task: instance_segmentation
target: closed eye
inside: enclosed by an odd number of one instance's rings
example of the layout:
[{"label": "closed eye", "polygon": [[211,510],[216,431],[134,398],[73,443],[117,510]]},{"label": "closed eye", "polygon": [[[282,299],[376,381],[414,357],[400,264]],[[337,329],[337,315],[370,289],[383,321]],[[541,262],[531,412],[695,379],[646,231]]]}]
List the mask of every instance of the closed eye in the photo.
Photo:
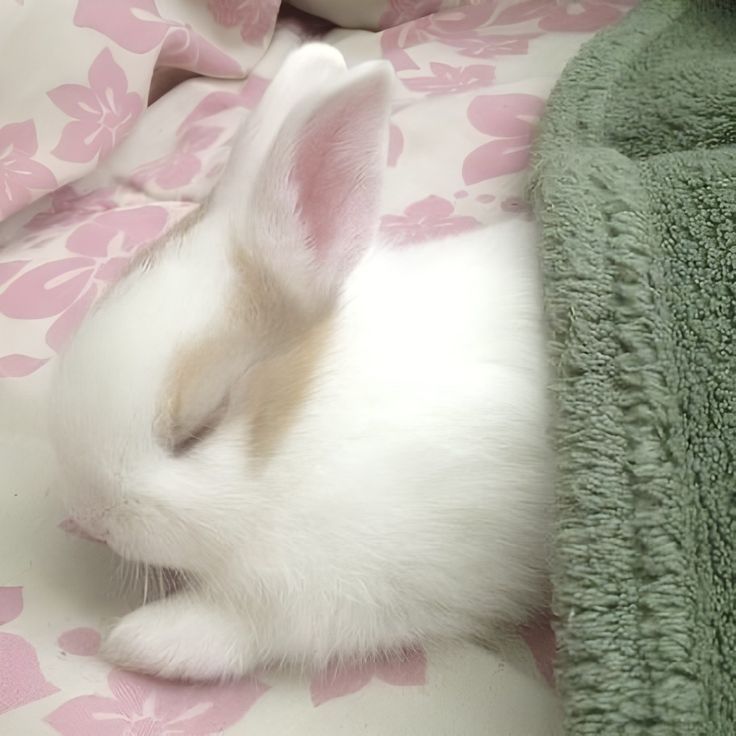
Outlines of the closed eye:
[{"label": "closed eye", "polygon": [[219,425],[225,415],[228,404],[227,399],[220,404],[215,411],[210,414],[204,422],[191,431],[179,431],[175,432],[176,441],[170,447],[170,451],[173,456],[178,457],[188,453],[213,433]]},{"label": "closed eye", "polygon": [[213,424],[207,424],[200,427],[190,434],[182,437],[171,449],[171,454],[175,456],[180,456],[188,453],[198,444],[213,432],[216,426]]}]

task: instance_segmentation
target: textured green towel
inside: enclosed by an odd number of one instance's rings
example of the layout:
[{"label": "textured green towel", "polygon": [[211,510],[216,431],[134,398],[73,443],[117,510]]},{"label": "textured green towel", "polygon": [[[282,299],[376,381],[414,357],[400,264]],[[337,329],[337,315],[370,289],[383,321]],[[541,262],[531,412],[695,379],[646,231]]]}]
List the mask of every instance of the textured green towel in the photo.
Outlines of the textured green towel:
[{"label": "textured green towel", "polygon": [[559,681],[566,707],[567,736],[610,734],[736,736],[736,2],[646,0],[620,24],[593,39],[569,65],[550,99],[536,147],[533,193],[543,232],[543,258],[553,360],[556,366],[559,517],[556,535],[556,609],[560,644]]}]

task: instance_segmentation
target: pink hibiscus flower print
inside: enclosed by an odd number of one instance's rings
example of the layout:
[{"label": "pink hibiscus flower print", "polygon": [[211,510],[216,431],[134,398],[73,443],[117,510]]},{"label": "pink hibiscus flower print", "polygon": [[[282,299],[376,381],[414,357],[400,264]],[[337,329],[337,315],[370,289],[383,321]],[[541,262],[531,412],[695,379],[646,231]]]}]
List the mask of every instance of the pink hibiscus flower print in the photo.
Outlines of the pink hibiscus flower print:
[{"label": "pink hibiscus flower print", "polygon": [[[0,291],[0,313],[12,319],[42,319],[55,318],[45,335],[47,345],[55,351],[60,349],[104,288],[119,277],[135,249],[155,239],[164,230],[168,215],[164,208],[154,205],[146,205],[123,210],[114,209],[102,212],[73,230],[67,238],[66,247],[73,255],[38,264],[26,270],[21,269]],[[0,364],[0,368],[7,375],[25,375],[38,367],[28,355],[29,360],[17,357],[7,356],[10,365]]]},{"label": "pink hibiscus flower print", "polygon": [[391,62],[397,72],[408,70],[415,70],[420,68],[405,49],[407,49],[424,43],[433,40],[433,29],[430,17],[424,17],[416,21],[389,28],[380,34],[381,49],[383,57]]},{"label": "pink hibiscus flower print", "polygon": [[482,225],[475,217],[454,215],[455,208],[451,202],[439,196],[432,195],[408,206],[402,215],[384,215],[381,219],[381,233],[392,242],[405,244],[415,243],[457,234]]},{"label": "pink hibiscus flower print", "polygon": [[27,231],[42,231],[54,228],[61,228],[87,219],[90,215],[110,209],[115,207],[115,201],[112,197],[115,191],[113,187],[95,190],[85,194],[79,194],[72,185],[67,185],[55,191],[50,198],[50,208],[37,214],[24,226]]},{"label": "pink hibiscus flower print", "polygon": [[412,650],[405,652],[403,656],[385,659],[352,668],[344,668],[332,667],[313,678],[310,684],[311,699],[315,707],[330,700],[358,692],[367,685],[374,677],[388,684],[396,686],[423,686],[426,682],[426,671],[427,663],[425,653],[420,650]]},{"label": "pink hibiscus flower print", "polygon": [[35,123],[30,119],[19,123],[11,123],[0,128],[0,220],[19,210],[45,191],[54,189],[57,185],[57,181],[53,173],[44,165],[33,159],[38,147]]},{"label": "pink hibiscus flower print", "polygon": [[99,649],[101,642],[101,636],[96,630],[88,627],[79,627],[65,631],[58,637],[57,642],[61,651],[66,654],[85,657],[95,655]]},{"label": "pink hibiscus flower print", "polygon": [[160,45],[159,65],[185,69],[199,74],[211,76],[237,77],[242,74],[241,67],[235,60],[207,41],[187,25],[162,18],[154,0],[97,0],[78,0],[74,18],[75,26],[90,28],[104,35],[126,50],[140,54],[147,53]]},{"label": "pink hibiscus flower print", "polygon": [[536,122],[544,107],[544,100],[534,95],[522,94],[507,94],[503,95],[482,95],[477,97],[470,103],[467,113],[470,122],[477,130],[495,139],[473,150],[464,160],[462,172],[465,184],[475,184],[484,180],[521,171],[527,166],[532,137]]},{"label": "pink hibiscus flower print", "polygon": [[21,586],[13,586],[11,587],[0,587],[0,625],[8,623],[18,617],[21,613],[23,609],[23,598]]},{"label": "pink hibiscus flower print", "polygon": [[541,34],[508,34],[489,33],[487,24],[495,9],[494,3],[482,3],[461,8],[436,13],[382,32],[380,37],[383,56],[391,62],[397,72],[419,68],[406,49],[431,41],[437,41],[454,48],[462,55],[475,58],[492,58],[499,55],[520,54],[528,53],[529,42]]},{"label": "pink hibiscus flower print", "polygon": [[486,65],[472,65],[464,67],[457,67],[437,62],[430,62],[430,69],[433,75],[402,79],[403,84],[412,91],[423,92],[429,95],[447,94],[469,90],[478,87],[485,87],[493,81],[495,71],[493,67]]},{"label": "pink hibiscus flower print", "polygon": [[253,679],[222,685],[191,685],[165,681],[112,669],[107,679],[111,696],[85,695],[68,700],[44,719],[63,736],[214,736],[239,721],[269,688]]},{"label": "pink hibiscus flower print", "polygon": [[169,190],[188,185],[202,169],[202,163],[197,154],[213,145],[219,138],[223,130],[221,127],[196,125],[185,130],[177,142],[175,150],[170,154],[138,168],[131,178],[132,182],[143,189],[148,181],[154,182],[161,190]]},{"label": "pink hibiscus flower print", "polygon": [[[58,692],[58,688],[46,680],[41,671],[36,651],[29,641],[18,635],[0,632],[0,715],[14,709]],[[23,610],[22,588],[18,586],[12,587],[0,587],[0,624],[5,624],[17,618]]]},{"label": "pink hibiscus flower print", "polygon": [[379,20],[379,27],[382,29],[388,29],[431,14],[437,12],[442,4],[441,0],[389,0],[389,7],[384,11]]},{"label": "pink hibiscus flower print", "polygon": [[246,43],[260,45],[274,28],[279,7],[281,0],[208,0],[207,5],[217,23],[228,28],[240,27],[240,36]]},{"label": "pink hibiscus flower print", "polygon": [[124,138],[143,109],[143,101],[138,94],[128,91],[128,81],[122,68],[116,63],[108,49],[104,49],[91,64],[88,73],[89,87],[78,84],[64,84],[46,93],[54,104],[75,120],[65,125],[59,142],[52,152],[61,159],[78,163],[92,161],[95,157],[104,158]]},{"label": "pink hibiscus flower print", "polygon": [[453,47],[462,55],[473,58],[491,58],[504,55],[522,55],[528,53],[530,41],[539,37],[539,34],[491,35],[482,34],[460,35],[450,35],[441,39],[444,44]]},{"label": "pink hibiscus flower print", "polygon": [[169,23],[169,30],[161,47],[159,62],[162,66],[184,69],[213,76],[219,76],[227,78],[234,78],[242,76],[242,70],[240,64],[217,48],[209,43],[187,25],[173,23]]},{"label": "pink hibiscus flower print", "polygon": [[547,0],[528,0],[510,6],[495,18],[495,24],[513,24],[538,20],[539,29],[547,31],[593,32],[613,23],[619,19],[636,4],[636,0],[582,0],[570,2],[547,2]]},{"label": "pink hibiscus flower print", "polygon": [[30,375],[39,369],[48,362],[48,358],[43,359],[23,354],[14,353],[0,356],[0,379],[7,378],[18,378]]}]

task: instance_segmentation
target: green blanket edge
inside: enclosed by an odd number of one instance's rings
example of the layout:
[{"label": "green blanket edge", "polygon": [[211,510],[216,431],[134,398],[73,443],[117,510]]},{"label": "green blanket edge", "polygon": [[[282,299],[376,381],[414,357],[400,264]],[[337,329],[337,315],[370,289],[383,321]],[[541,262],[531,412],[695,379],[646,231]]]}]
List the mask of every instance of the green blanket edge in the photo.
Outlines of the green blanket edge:
[{"label": "green blanket edge", "polygon": [[569,65],[552,94],[533,151],[532,197],[542,230],[542,253],[551,354],[556,376],[552,388],[558,413],[555,422],[555,442],[558,455],[558,511],[554,560],[555,609],[559,644],[558,683],[565,705],[565,734],[704,734],[701,686],[693,653],[692,623],[680,603],[688,560],[678,552],[679,536],[668,481],[671,462],[660,439],[669,430],[672,408],[665,367],[658,359],[661,346],[650,276],[657,267],[646,244],[652,242],[645,187],[636,164],[604,144],[605,110],[610,92],[640,48],[693,4],[682,0],[650,0],[631,12],[621,23],[594,38]]}]

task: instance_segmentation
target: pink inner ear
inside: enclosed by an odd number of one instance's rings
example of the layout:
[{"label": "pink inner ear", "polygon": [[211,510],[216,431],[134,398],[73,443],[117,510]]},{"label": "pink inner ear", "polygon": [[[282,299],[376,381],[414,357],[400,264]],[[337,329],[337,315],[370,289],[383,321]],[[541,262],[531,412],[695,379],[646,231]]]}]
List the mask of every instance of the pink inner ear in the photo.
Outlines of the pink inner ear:
[{"label": "pink inner ear", "polygon": [[309,244],[322,263],[328,262],[343,274],[349,270],[370,242],[376,223],[382,169],[385,161],[386,95],[378,84],[364,84],[353,90],[347,90],[328,101],[312,117],[296,144],[291,180],[297,190],[299,217],[305,229]]}]

